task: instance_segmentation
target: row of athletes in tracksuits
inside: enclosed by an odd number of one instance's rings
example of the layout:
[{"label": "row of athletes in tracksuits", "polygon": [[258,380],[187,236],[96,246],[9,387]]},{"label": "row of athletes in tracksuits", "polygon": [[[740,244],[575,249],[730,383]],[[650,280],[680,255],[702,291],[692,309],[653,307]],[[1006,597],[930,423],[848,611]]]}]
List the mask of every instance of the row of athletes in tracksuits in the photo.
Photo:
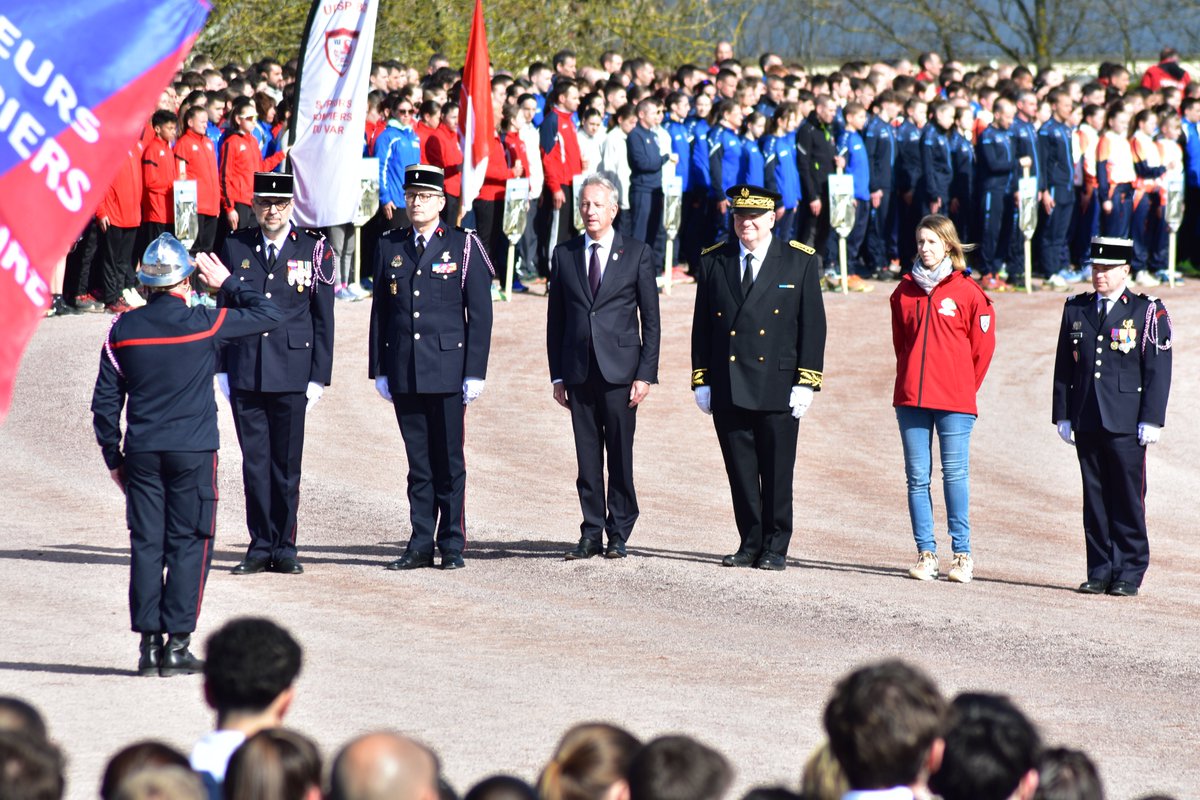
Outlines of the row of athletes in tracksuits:
[{"label": "row of athletes in tracksuits", "polygon": [[[725,220],[718,207],[726,189],[742,182],[769,188],[782,196],[784,211],[776,230],[814,245],[829,263],[836,256],[828,225],[827,179],[839,166],[853,176],[857,224],[847,237],[851,271],[860,275],[876,274],[893,262],[911,263],[916,251],[912,232],[920,218],[935,209],[953,218],[963,240],[980,244],[976,265],[990,285],[1006,269],[1012,276],[1024,272],[1023,234],[1018,230],[1017,183],[1025,173],[1038,181],[1038,220],[1035,253],[1040,272],[1047,277],[1067,271],[1072,263],[1089,267],[1089,241],[1100,234],[1134,239],[1134,271],[1164,269],[1168,233],[1163,216],[1167,172],[1184,168],[1177,121],[1163,125],[1156,139],[1158,118],[1152,111],[1138,112],[1132,132],[1128,113],[1117,107],[1105,126],[1105,109],[1093,106],[1078,126],[1071,123],[1077,113],[1064,93],[1058,113],[1039,127],[1017,114],[1011,100],[995,101],[993,121],[976,134],[973,107],[967,111],[944,101],[909,100],[901,113],[900,97],[885,91],[859,120],[846,120],[852,105],[822,115],[820,105],[793,130],[777,120],[773,134],[757,136],[753,125],[738,131],[724,119],[713,125],[713,121],[694,116],[665,122],[680,163],[685,196],[683,230],[699,234],[683,238],[684,246],[704,247],[724,234]],[[823,201],[819,213],[808,206],[814,199]],[[719,105],[712,119],[722,120]]]}]

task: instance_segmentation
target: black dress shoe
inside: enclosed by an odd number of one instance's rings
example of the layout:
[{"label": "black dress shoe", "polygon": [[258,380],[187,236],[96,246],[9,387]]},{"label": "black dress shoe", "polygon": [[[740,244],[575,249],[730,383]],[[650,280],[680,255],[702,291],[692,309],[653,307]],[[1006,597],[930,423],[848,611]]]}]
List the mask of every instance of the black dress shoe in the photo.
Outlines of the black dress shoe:
[{"label": "black dress shoe", "polygon": [[232,569],[231,573],[235,575],[244,575],[260,573],[266,571],[270,565],[269,559],[253,558],[248,557]]},{"label": "black dress shoe", "polygon": [[1115,581],[1107,588],[1107,594],[1112,596],[1131,597],[1138,595],[1139,589],[1136,585],[1126,581]]},{"label": "black dress shoe", "polygon": [[757,560],[754,565],[756,569],[775,571],[783,571],[786,567],[786,559],[782,554],[774,553],[769,551],[763,553]]},{"label": "black dress shoe", "polygon": [[163,677],[197,673],[203,670],[204,662],[189,652],[190,633],[170,635],[163,652],[159,673]]},{"label": "black dress shoe", "polygon": [[465,567],[465,563],[461,555],[456,553],[444,554],[441,561],[441,569],[446,570],[453,570],[460,569]]},{"label": "black dress shoe", "polygon": [[1089,579],[1079,585],[1076,592],[1086,594],[1102,594],[1109,590],[1109,581]]},{"label": "black dress shoe", "polygon": [[272,562],[270,569],[271,572],[282,574],[302,574],[304,571],[303,567],[296,558],[289,557]]},{"label": "black dress shoe", "polygon": [[618,559],[627,557],[626,543],[619,541],[610,541],[604,553],[605,557],[609,559]]},{"label": "black dress shoe", "polygon": [[565,560],[577,560],[588,559],[601,553],[602,549],[601,543],[597,540],[590,539],[586,537],[582,537],[576,547],[564,555]]},{"label": "black dress shoe", "polygon": [[722,565],[728,567],[749,567],[755,563],[755,558],[752,554],[740,550],[732,554],[725,556],[722,560]]},{"label": "black dress shoe", "polygon": [[408,551],[401,557],[393,561],[386,565],[386,569],[391,570],[408,570],[429,567],[433,567],[433,558],[431,554],[422,554]]},{"label": "black dress shoe", "polygon": [[140,654],[138,665],[138,675],[143,677],[158,676],[162,658],[162,649],[163,645],[161,634],[157,633],[141,633]]}]

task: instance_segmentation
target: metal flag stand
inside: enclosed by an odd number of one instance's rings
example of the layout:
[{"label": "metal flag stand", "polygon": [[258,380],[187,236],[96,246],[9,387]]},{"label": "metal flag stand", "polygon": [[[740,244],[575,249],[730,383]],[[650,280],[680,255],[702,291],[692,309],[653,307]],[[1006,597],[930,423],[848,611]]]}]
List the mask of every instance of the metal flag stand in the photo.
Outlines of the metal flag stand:
[{"label": "metal flag stand", "polygon": [[681,224],[682,198],[682,179],[678,176],[672,176],[664,181],[663,192],[663,223],[667,238],[663,270],[663,294],[670,295],[672,290],[675,243]]},{"label": "metal flag stand", "polygon": [[354,258],[354,284],[362,288],[361,269],[361,229],[373,216],[379,205],[379,161],[375,158],[363,158],[360,163],[360,201],[353,220],[355,241]]},{"label": "metal flag stand", "polygon": [[1023,175],[1018,184],[1018,226],[1024,236],[1024,291],[1029,294],[1032,290],[1032,242],[1037,222],[1037,179],[1030,176],[1030,167],[1026,165],[1023,169]]},{"label": "metal flag stand", "polygon": [[1164,206],[1164,218],[1169,230],[1168,245],[1168,258],[1167,269],[1169,286],[1173,289],[1176,284],[1177,275],[1176,266],[1177,258],[1178,232],[1181,228],[1183,219],[1184,183],[1182,175],[1172,175],[1166,185],[1166,194]]},{"label": "metal flag stand", "polygon": [[830,226],[839,236],[838,246],[840,270],[840,289],[842,294],[848,294],[848,255],[846,239],[853,230],[856,219],[856,205],[854,201],[853,176],[844,174],[839,167],[837,174],[830,176],[828,184],[828,201],[830,205]]},{"label": "metal flag stand", "polygon": [[506,274],[504,278],[503,298],[506,303],[512,300],[512,289],[515,272],[516,245],[521,239],[527,225],[529,193],[529,180],[524,178],[509,179],[506,183],[502,228],[509,241]]}]

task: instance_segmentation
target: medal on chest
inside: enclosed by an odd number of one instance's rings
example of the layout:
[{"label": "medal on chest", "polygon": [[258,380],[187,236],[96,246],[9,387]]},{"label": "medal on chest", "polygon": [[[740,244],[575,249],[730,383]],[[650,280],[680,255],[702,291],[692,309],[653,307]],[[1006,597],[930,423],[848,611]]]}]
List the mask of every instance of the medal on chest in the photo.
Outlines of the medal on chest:
[{"label": "medal on chest", "polygon": [[308,261],[293,259],[287,260],[287,276],[288,284],[295,286],[297,291],[302,293],[306,286],[311,286],[312,282],[312,262]]},{"label": "medal on chest", "polygon": [[1131,319],[1127,319],[1122,322],[1121,328],[1111,328],[1111,335],[1112,341],[1110,347],[1114,350],[1118,350],[1123,353],[1127,353],[1134,349],[1136,342],[1136,331],[1134,327],[1134,321]]}]

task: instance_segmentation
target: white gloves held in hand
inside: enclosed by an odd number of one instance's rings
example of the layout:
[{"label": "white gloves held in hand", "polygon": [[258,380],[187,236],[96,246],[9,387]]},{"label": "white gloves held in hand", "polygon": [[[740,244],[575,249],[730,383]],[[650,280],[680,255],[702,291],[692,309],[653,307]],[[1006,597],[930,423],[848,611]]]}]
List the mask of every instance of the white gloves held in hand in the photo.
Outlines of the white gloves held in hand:
[{"label": "white gloves held in hand", "polygon": [[1138,424],[1138,436],[1139,444],[1145,446],[1159,442],[1161,428],[1162,427],[1142,422]]},{"label": "white gloves held in hand", "polygon": [[711,387],[707,386],[700,386],[695,388],[694,393],[694,397],[697,407],[704,413],[708,415],[712,415],[711,400]]},{"label": "white gloves held in hand", "polygon": [[1059,420],[1056,425],[1058,434],[1065,443],[1071,446],[1075,446],[1072,430],[1072,423],[1068,420]]},{"label": "white gloves held in hand", "polygon": [[230,401],[230,392],[229,377],[227,373],[221,372],[223,373],[216,373],[215,378],[218,389],[227,401]]},{"label": "white gloves held in hand", "polygon": [[383,400],[390,402],[392,401],[392,396],[390,392],[389,383],[388,379],[386,375],[382,375],[375,378],[375,386],[376,390]]},{"label": "white gloves held in hand", "polygon": [[322,384],[310,381],[307,385],[305,394],[307,399],[306,412],[311,411],[323,395],[324,388]]},{"label": "white gloves held in hand", "polygon": [[814,396],[814,390],[808,386],[793,386],[789,401],[789,405],[793,417],[798,420],[802,418],[811,404]]},{"label": "white gloves held in hand", "polygon": [[463,387],[463,404],[468,405],[479,397],[483,392],[485,385],[485,380],[481,379],[468,377],[464,380]]}]

